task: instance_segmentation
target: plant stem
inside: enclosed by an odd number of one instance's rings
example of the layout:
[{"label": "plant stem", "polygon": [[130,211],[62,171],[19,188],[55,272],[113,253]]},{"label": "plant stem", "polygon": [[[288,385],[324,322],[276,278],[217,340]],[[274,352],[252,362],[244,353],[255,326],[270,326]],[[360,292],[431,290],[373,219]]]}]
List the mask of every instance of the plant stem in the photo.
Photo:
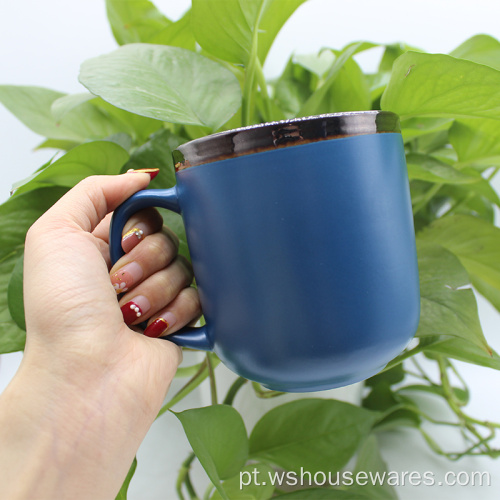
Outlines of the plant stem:
[{"label": "plant stem", "polygon": [[[158,418],[180,401],[195,389],[208,377],[209,373],[207,362],[207,358],[200,364],[199,370],[195,374],[160,410],[156,418]],[[208,354],[208,356],[212,356],[211,363],[212,368],[214,368],[221,362],[213,353],[212,355]]]},{"label": "plant stem", "polygon": [[178,495],[181,500],[185,500],[184,496],[182,492],[182,485],[185,484],[190,500],[199,500],[197,495],[192,484],[189,473],[191,464],[196,457],[192,451],[187,458],[182,464],[179,472],[176,484],[176,490]]},{"label": "plant stem", "polygon": [[197,364],[185,367],[179,367],[177,370],[175,377],[178,378],[191,377],[196,374],[199,370],[202,363]]},{"label": "plant stem", "polygon": [[403,362],[404,360],[409,358],[422,351],[425,346],[420,342],[417,346],[412,349],[405,351],[401,354],[388,363],[379,373],[382,373],[389,370],[399,364]]},{"label": "plant stem", "polygon": [[255,77],[257,68],[260,63],[258,59],[258,38],[260,21],[268,5],[268,1],[263,1],[261,4],[260,9],[253,27],[252,42],[251,49],[245,72],[245,80],[243,89],[242,106],[242,125],[247,126],[252,124],[254,90],[255,86]]},{"label": "plant stem", "polygon": [[223,404],[230,405],[232,405],[235,397],[240,388],[246,383],[249,381],[246,378],[239,376],[233,383],[229,389],[223,402]]},{"label": "plant stem", "polygon": [[213,490],[214,490],[214,485],[211,483],[209,483],[207,487],[203,496],[203,500],[209,500]]},{"label": "plant stem", "polygon": [[495,428],[500,428],[500,424],[497,423],[481,421],[465,414],[460,407],[460,402],[457,401],[447,375],[445,362],[443,357],[439,357],[438,359],[443,389],[447,398],[450,407],[463,422],[471,424],[476,424],[490,429]]},{"label": "plant stem", "polygon": [[286,393],[283,392],[263,389],[257,382],[252,382],[252,386],[254,390],[256,395],[260,398],[267,399],[277,397],[282,395]]},{"label": "plant stem", "polygon": [[418,362],[415,358],[412,358],[412,362],[419,372],[424,379],[432,386],[436,386],[437,384],[432,381],[422,368]]},{"label": "plant stem", "polygon": [[[454,203],[441,217],[447,216],[448,215],[464,204],[474,196],[477,194],[473,191],[469,191],[464,197]],[[500,169],[500,167],[496,167],[486,178],[486,179],[489,183],[496,175]]]},{"label": "plant stem", "polygon": [[211,359],[209,353],[206,354],[206,359],[210,384],[211,402],[212,405],[216,405],[218,401],[217,394],[217,390],[214,370]]},{"label": "plant stem", "polygon": [[261,91],[264,103],[265,113],[266,114],[265,119],[267,121],[271,121],[272,117],[271,101],[269,95],[267,85],[263,71],[263,69],[259,59],[257,57],[256,62],[256,72],[258,84]]},{"label": "plant stem", "polygon": [[247,126],[251,125],[252,121],[251,117],[253,108],[253,99],[254,77],[254,65],[251,60],[246,69],[245,80],[243,91],[242,102],[242,126]]},{"label": "plant stem", "polygon": [[436,183],[428,190],[424,196],[413,208],[413,215],[415,216],[420,210],[426,206],[428,202],[432,199],[443,186],[444,184],[440,183]]}]

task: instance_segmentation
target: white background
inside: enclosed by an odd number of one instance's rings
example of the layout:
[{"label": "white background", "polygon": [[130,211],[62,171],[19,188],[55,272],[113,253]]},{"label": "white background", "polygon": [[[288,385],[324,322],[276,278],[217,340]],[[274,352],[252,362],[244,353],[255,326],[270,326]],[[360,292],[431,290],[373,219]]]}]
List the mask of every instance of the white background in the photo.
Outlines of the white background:
[{"label": "white background", "polygon": [[[340,48],[349,42],[360,40],[387,43],[402,41],[429,51],[447,53],[473,34],[486,33],[500,39],[500,3],[486,0],[421,0],[412,2],[397,0],[355,0],[351,1],[309,0],[294,15],[279,36],[265,66],[266,75],[273,76],[279,74],[291,52],[310,53],[324,47]],[[86,59],[113,50],[116,45],[107,24],[104,0],[69,1],[65,0],[0,0],[0,84],[38,85],[69,93],[84,91],[77,80],[80,63]],[[453,463],[436,457],[413,431],[403,431],[382,436],[382,449],[390,470],[433,471],[442,479],[446,471],[490,471],[493,486],[480,488],[452,487],[417,488],[410,485],[398,488],[400,498],[409,500],[427,497],[443,499],[453,498],[466,499],[478,494],[484,500],[497,499],[500,494],[500,463],[487,459],[468,459]],[[177,469],[188,449],[180,426],[172,415],[167,415],[155,423],[139,454],[139,469],[131,487],[130,498],[144,500],[175,498],[174,486]],[[52,156],[53,151],[31,151],[44,139],[26,129],[0,105],[0,203],[6,199],[12,183],[30,174]],[[467,410],[475,417],[500,422],[500,404],[498,400],[500,385],[500,373],[478,367],[458,363],[459,368],[470,385],[473,397]],[[481,319],[488,342],[500,352],[499,315],[482,300],[480,306]],[[18,364],[21,355],[13,354],[0,358],[0,391],[7,384]],[[177,19],[190,3],[185,0],[159,0],[155,3],[170,18]],[[209,403],[203,390],[185,402],[185,408]],[[452,450],[463,446],[458,436],[446,433],[442,436]],[[370,56],[357,59],[365,68],[374,69],[374,59]],[[198,468],[195,474],[197,481],[203,483],[203,474]],[[357,396],[351,391],[350,399]],[[183,381],[175,381],[177,387]]]}]

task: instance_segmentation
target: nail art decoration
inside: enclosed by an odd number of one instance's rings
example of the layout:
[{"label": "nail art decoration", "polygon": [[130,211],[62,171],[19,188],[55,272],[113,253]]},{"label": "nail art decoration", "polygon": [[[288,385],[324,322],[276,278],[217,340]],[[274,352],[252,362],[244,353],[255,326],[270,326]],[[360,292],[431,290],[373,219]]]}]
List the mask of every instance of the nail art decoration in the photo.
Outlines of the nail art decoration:
[{"label": "nail art decoration", "polygon": [[117,294],[125,293],[131,286],[139,281],[142,277],[143,273],[142,269],[139,264],[135,262],[131,262],[120,269],[111,276],[111,281],[114,287]]},{"label": "nail art decoration", "polygon": [[144,230],[138,227],[134,227],[134,228],[125,233],[122,238],[122,248],[126,254],[133,249],[138,243],[140,241],[144,238]]},{"label": "nail art decoration", "polygon": [[121,309],[125,323],[128,325],[132,324],[135,321],[142,316],[142,312],[139,306],[131,301],[122,306]]},{"label": "nail art decoration", "polygon": [[136,227],[135,227],[124,234],[123,239],[133,235],[137,237],[137,239],[141,240],[144,234],[144,232],[143,230]]},{"label": "nail art decoration", "polygon": [[112,276],[112,281],[114,281],[113,285],[117,294],[123,293],[127,291],[129,289],[128,288],[125,277],[125,273],[114,273],[116,274]]},{"label": "nail art decoration", "polygon": [[132,324],[148,312],[151,306],[149,300],[144,296],[140,295],[133,298],[133,299],[122,306],[121,309],[125,323],[128,325]]}]

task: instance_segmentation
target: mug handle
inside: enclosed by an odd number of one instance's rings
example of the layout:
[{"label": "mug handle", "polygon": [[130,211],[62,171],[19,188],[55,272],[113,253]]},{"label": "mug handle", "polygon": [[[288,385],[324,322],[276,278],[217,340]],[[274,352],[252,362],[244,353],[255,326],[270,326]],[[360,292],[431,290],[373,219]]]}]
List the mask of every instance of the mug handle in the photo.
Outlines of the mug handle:
[{"label": "mug handle", "polygon": [[[136,193],[119,206],[113,213],[110,225],[110,231],[109,244],[111,261],[113,265],[125,254],[121,246],[122,233],[125,224],[132,215],[142,209],[150,207],[159,207],[167,209],[180,214],[181,211],[178,199],[178,191],[176,186],[168,189],[157,189],[143,190]],[[213,347],[209,339],[206,325],[199,327],[185,327],[174,333],[163,338],[183,347],[186,347],[198,350],[211,351]]]}]

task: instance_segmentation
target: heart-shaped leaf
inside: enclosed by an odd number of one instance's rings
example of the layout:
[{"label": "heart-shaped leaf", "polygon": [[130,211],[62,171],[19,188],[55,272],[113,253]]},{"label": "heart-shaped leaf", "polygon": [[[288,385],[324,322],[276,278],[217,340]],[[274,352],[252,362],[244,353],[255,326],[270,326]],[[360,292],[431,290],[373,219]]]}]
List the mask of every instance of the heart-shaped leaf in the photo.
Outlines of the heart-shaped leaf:
[{"label": "heart-shaped leaf", "polygon": [[305,0],[193,0],[191,26],[196,39],[203,49],[215,56],[227,61],[247,66],[254,43],[258,48],[257,54],[260,60],[263,63],[274,39],[286,21],[292,14]]},{"label": "heart-shaped leaf", "polygon": [[447,335],[469,341],[489,354],[491,350],[486,341],[479,320],[477,305],[467,272],[455,255],[441,246],[418,238],[417,247],[420,281],[421,305],[421,313],[419,326],[416,335],[422,337],[441,335]]},{"label": "heart-shaped leaf", "polygon": [[187,49],[160,45],[142,44],[128,44],[111,53],[88,60],[82,64],[79,79],[91,92],[117,107],[140,115],[169,122],[205,126],[215,130],[225,123],[238,109],[241,103],[241,93],[239,83],[233,73],[218,63]]},{"label": "heart-shaped leaf", "polygon": [[361,443],[366,437],[378,417],[377,413],[346,403],[334,400],[318,399],[302,399],[279,406],[266,413],[255,426],[250,437],[250,456],[268,461],[291,471],[307,470],[313,473],[319,471],[336,471],[341,469],[355,453]]},{"label": "heart-shaped leaf", "polygon": [[241,416],[232,406],[224,405],[213,405],[208,407],[191,409],[178,413],[174,413],[181,423],[193,450],[210,479],[222,497],[227,500],[227,495],[221,484],[221,479],[227,479],[237,474],[244,465],[248,457],[248,439],[245,427]]},{"label": "heart-shaped leaf", "polygon": [[426,54],[409,51],[395,61],[391,78],[381,100],[382,109],[395,112],[403,119],[415,116],[454,117],[480,117],[500,119],[500,71],[484,65],[442,54]]}]

